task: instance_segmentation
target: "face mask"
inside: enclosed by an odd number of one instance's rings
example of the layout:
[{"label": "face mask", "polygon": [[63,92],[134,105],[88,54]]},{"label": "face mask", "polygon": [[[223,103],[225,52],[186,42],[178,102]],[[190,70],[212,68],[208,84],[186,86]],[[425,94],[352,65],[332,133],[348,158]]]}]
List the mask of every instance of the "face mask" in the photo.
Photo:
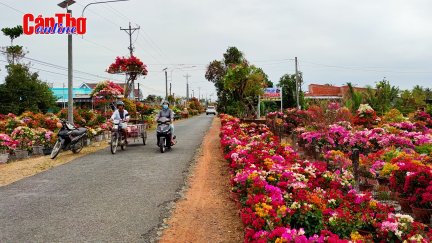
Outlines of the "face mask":
[{"label": "face mask", "polygon": [[163,109],[166,109],[164,110],[168,109],[168,105],[163,105]]}]

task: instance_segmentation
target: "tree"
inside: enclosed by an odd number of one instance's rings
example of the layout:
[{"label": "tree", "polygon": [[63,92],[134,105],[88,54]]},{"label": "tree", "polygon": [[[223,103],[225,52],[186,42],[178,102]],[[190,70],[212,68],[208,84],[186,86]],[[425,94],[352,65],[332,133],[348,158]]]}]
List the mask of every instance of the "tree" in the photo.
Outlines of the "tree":
[{"label": "tree", "polygon": [[382,115],[393,107],[394,107],[399,94],[399,90],[397,87],[393,86],[390,85],[389,81],[385,80],[382,80],[376,84],[376,96],[377,100],[376,107],[373,107],[377,112],[380,115]]},{"label": "tree", "polygon": [[[282,88],[283,106],[283,108],[290,108],[297,107],[296,96],[296,75],[294,74],[286,74],[281,77],[277,86]],[[302,107],[304,107],[304,97],[301,91],[300,96],[300,102],[299,102]],[[300,79],[300,86],[302,82],[302,79]]]},{"label": "tree", "polygon": [[8,74],[5,79],[5,83],[0,85],[0,113],[3,114],[11,113],[18,114],[28,110],[34,112],[46,112],[52,108],[56,108],[56,98],[46,83],[39,80],[37,73],[32,73],[26,65],[18,64],[8,64],[7,69]]},{"label": "tree", "polygon": [[345,103],[345,106],[349,108],[353,113],[357,112],[358,109],[363,100],[361,93],[355,91],[352,85],[352,83],[348,82],[347,84],[348,88],[348,92]]},{"label": "tree", "polygon": [[212,61],[208,66],[205,76],[208,81],[213,82],[217,90],[218,102],[217,110],[221,113],[226,113],[240,117],[251,116],[255,114],[257,103],[258,105],[258,95],[262,94],[263,88],[268,87],[269,82],[267,76],[262,69],[261,69],[249,64],[247,60],[244,57],[242,52],[235,47],[229,47],[223,55],[224,59],[220,61],[216,60]]},{"label": "tree", "polygon": [[22,26],[18,25],[18,26],[11,28],[2,28],[1,30],[5,36],[9,37],[11,40],[11,45],[7,47],[3,47],[3,50],[5,50],[7,57],[8,62],[11,64],[15,64],[20,59],[24,57],[26,53],[23,49],[23,47],[18,45],[13,45],[13,40],[17,38],[23,34],[23,31]]},{"label": "tree", "polygon": [[1,30],[5,36],[8,36],[11,40],[11,46],[13,46],[13,40],[17,38],[23,34],[23,30],[22,26],[18,25],[18,26],[10,28],[2,28]]}]

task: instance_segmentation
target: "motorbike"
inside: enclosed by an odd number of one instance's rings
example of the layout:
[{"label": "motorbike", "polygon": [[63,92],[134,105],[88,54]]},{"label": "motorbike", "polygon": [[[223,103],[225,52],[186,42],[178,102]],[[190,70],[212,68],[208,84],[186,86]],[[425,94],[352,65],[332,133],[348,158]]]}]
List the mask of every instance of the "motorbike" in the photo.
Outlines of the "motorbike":
[{"label": "motorbike", "polygon": [[[170,126],[170,119],[169,119],[165,117],[162,117],[158,119],[158,125],[156,133],[157,137],[158,145],[160,149],[160,152],[163,153],[167,150],[171,149],[171,135],[172,137]],[[175,136],[172,138],[175,139]]]},{"label": "motorbike", "polygon": [[121,120],[116,119],[115,121],[114,119],[113,126],[111,136],[111,143],[110,141],[111,153],[114,154],[117,152],[117,149],[120,144],[121,150],[125,150],[126,146],[125,139],[126,141],[126,137],[123,130],[122,129],[121,124]]},{"label": "motorbike", "polygon": [[84,146],[84,140],[87,134],[87,128],[78,128],[65,120],[61,120],[56,126],[60,129],[58,133],[58,138],[52,150],[51,155],[51,159],[55,159],[61,150],[65,151],[70,150],[74,153],[79,153]]}]

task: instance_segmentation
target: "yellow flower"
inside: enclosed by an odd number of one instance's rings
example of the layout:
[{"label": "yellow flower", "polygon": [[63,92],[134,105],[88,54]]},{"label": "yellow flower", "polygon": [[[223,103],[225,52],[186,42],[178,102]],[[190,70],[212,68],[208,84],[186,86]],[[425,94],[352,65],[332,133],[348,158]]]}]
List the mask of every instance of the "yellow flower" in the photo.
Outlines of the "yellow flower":
[{"label": "yellow flower", "polygon": [[373,208],[376,208],[377,204],[377,201],[373,200],[372,199],[369,203],[369,206]]},{"label": "yellow flower", "polygon": [[351,233],[350,236],[352,241],[357,241],[364,240],[364,238],[356,231],[355,231]]},{"label": "yellow flower", "polygon": [[286,243],[287,241],[286,240],[281,238],[277,238],[275,241],[275,243]]},{"label": "yellow flower", "polygon": [[382,170],[380,172],[380,176],[381,176],[385,177],[390,175],[393,171],[398,170],[399,168],[396,164],[386,163],[385,163]]},{"label": "yellow flower", "polygon": [[267,157],[264,161],[264,165],[268,168],[271,168],[274,163],[273,163],[272,159],[268,158]]}]

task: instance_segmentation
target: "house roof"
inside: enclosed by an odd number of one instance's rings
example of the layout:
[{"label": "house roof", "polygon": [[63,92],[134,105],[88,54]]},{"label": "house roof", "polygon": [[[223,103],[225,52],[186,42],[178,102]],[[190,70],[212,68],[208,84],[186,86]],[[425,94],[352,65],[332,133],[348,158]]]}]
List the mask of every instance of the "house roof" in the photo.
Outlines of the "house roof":
[{"label": "house roof", "polygon": [[[93,90],[98,84],[99,83],[83,83],[80,87],[86,86],[91,89]],[[142,91],[141,93],[139,89],[134,89],[133,96],[134,97],[139,97],[142,98]],[[126,84],[122,83],[115,83],[123,87],[124,89],[126,86]],[[141,94],[141,97],[140,96]]]},{"label": "house roof", "polygon": [[[335,97],[340,98],[344,97],[348,92],[349,91],[349,87],[347,85],[343,86],[324,85],[318,84],[310,84],[308,87],[308,92],[304,94],[306,98],[326,99],[334,99]],[[360,92],[364,92],[367,88],[353,87],[355,91]]]}]

